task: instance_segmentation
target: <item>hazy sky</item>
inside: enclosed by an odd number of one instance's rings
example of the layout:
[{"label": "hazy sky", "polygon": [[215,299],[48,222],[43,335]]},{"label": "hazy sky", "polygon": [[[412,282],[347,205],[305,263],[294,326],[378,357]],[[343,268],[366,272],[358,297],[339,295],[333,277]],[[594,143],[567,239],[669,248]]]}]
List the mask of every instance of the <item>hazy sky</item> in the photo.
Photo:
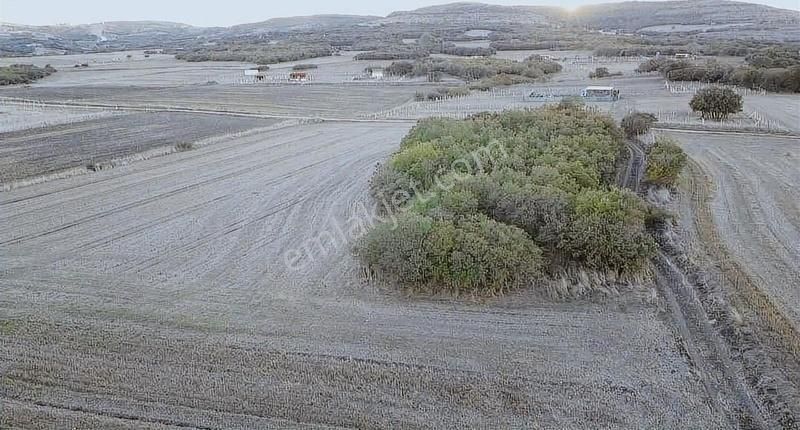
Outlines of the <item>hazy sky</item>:
[{"label": "hazy sky", "polygon": [[[0,0],[0,22],[37,25],[61,23],[78,24],[117,20],[159,20],[179,22],[201,26],[223,26],[260,21],[276,17],[332,13],[384,15],[397,10],[408,10],[423,6],[452,2],[447,0],[344,0],[340,1],[316,0],[289,1],[285,0],[135,0]],[[486,3],[503,4],[553,5],[567,7],[573,7],[583,4],[609,2],[600,0],[494,0]],[[800,10],[800,0],[765,0],[752,2],[790,9]]]}]

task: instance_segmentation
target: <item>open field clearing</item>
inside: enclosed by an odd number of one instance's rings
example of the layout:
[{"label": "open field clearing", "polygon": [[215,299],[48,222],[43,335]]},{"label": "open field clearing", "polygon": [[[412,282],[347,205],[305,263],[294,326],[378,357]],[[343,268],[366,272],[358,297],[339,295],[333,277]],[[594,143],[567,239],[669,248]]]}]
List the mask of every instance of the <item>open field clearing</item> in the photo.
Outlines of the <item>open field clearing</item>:
[{"label": "open field clearing", "polygon": [[670,132],[669,134],[679,139],[686,151],[711,178],[714,186],[711,208],[719,235],[730,252],[754,279],[755,284],[766,292],[779,306],[782,312],[793,321],[796,327],[800,327],[800,238],[800,175],[800,139],[763,136],[744,136]]},{"label": "open field clearing", "polygon": [[[0,395],[4,408],[0,425],[12,427],[194,428],[335,427],[382,428],[526,427],[563,428],[731,428],[730,413],[682,354],[675,335],[648,292],[635,293],[603,303],[541,304],[541,298],[527,292],[483,304],[442,300],[413,300],[364,285],[346,244],[336,240],[337,226],[350,227],[352,219],[371,222],[358,203],[368,203],[367,183],[376,163],[386,159],[412,124],[326,123],[286,128],[240,137],[179,154],[0,194]],[[298,269],[285,265],[286,251],[303,249],[306,256]]]},{"label": "open field clearing", "polygon": [[[193,63],[177,60],[171,55],[152,54],[148,59],[139,51],[98,54],[13,58],[0,58],[0,65],[19,63],[41,65],[50,64],[59,71],[46,79],[35,82],[30,86],[39,87],[63,87],[105,85],[175,86],[204,84],[210,81],[222,83],[235,83],[243,74],[243,70],[253,65],[247,63],[233,62],[215,62]],[[87,64],[88,67],[73,67],[78,64]],[[126,55],[133,55],[129,60]]]},{"label": "open field clearing", "polygon": [[118,114],[102,118],[45,128],[6,133],[0,133],[0,187],[14,181],[52,174],[71,168],[84,167],[90,164],[101,165],[106,162],[120,159],[156,148],[180,145],[192,145],[202,139],[239,133],[249,129],[270,126],[277,120],[228,116],[161,112],[161,113]]}]

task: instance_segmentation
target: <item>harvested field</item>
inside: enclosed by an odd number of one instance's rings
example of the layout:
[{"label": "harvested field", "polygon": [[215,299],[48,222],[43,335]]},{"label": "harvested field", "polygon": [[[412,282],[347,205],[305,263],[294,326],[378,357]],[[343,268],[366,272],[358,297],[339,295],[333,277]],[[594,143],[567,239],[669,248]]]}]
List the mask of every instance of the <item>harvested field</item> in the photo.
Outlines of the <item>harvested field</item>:
[{"label": "harvested field", "polygon": [[[361,283],[346,242],[336,240],[337,226],[350,226],[350,220],[371,220],[359,210],[359,202],[367,202],[367,182],[375,165],[393,151],[411,124],[341,123],[291,127],[236,138],[187,152],[0,194],[0,396],[4,405],[0,426],[33,428],[74,427],[134,428],[393,427],[420,428],[488,427],[603,428],[732,428],[725,411],[717,410],[691,364],[686,359],[649,292],[633,293],[601,303],[544,304],[530,292],[484,303],[441,300],[413,300]],[[312,248],[300,269],[285,264],[287,250]]]},{"label": "harvested field", "polygon": [[222,136],[241,132],[249,129],[273,125],[277,120],[228,116],[161,112],[161,113],[119,114],[102,118],[45,128],[0,134],[0,186],[13,181],[51,174],[74,167],[84,167],[90,163],[102,163],[161,147],[173,147],[179,144],[193,144],[200,140],[214,136]]},{"label": "harvested field", "polygon": [[351,118],[363,114],[387,109],[411,100],[419,87],[410,85],[394,86],[336,85],[328,84],[273,86],[272,85],[242,85],[185,86],[172,88],[152,87],[38,87],[27,89],[11,88],[0,91],[0,96],[46,101],[98,104],[103,106],[168,107],[244,112],[274,115],[311,117],[318,116]]},{"label": "harvested field", "polygon": [[[175,59],[172,55],[153,54],[147,59],[141,51],[115,53],[15,58],[0,58],[0,65],[19,63],[42,65],[50,64],[58,69],[58,73],[34,83],[32,87],[64,87],[103,86],[112,83],[148,87],[170,87],[186,85],[201,85],[213,82],[220,84],[240,84],[248,81],[244,75],[244,70],[255,67],[255,64],[242,62],[189,62]],[[355,76],[363,75],[366,67],[381,67],[389,65],[393,61],[354,61],[355,52],[344,52],[339,56],[320,57],[300,61],[269,64],[270,69],[267,73],[267,81],[274,80],[288,84],[288,74],[293,66],[300,63],[314,64],[320,67],[310,71],[315,83],[336,83],[351,82]],[[73,67],[77,64],[87,64],[88,67]],[[128,54],[132,55],[132,59],[126,59]]]},{"label": "harvested field", "polygon": [[748,135],[669,132],[669,134],[679,139],[686,151],[713,180],[715,190],[711,207],[717,229],[728,250],[748,272],[757,286],[765,291],[779,306],[782,312],[800,328],[800,265],[800,192],[797,186],[800,182],[800,139]]}]

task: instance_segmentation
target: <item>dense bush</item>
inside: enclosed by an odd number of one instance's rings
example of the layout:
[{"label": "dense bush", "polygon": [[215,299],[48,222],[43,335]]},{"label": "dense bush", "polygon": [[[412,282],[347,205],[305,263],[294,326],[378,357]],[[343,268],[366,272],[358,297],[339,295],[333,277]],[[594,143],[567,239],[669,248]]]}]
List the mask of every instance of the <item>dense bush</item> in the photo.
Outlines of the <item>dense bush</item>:
[{"label": "dense bush", "polygon": [[396,226],[387,223],[379,225],[360,240],[356,253],[369,268],[380,269],[380,274],[404,286],[437,291],[495,294],[531,284],[541,274],[542,260],[541,251],[523,231],[515,227],[500,223],[481,215],[455,220],[433,218],[409,212],[399,215]]},{"label": "dense bush", "polygon": [[316,69],[319,67],[315,64],[305,63],[300,63],[302,64],[297,64],[292,67],[292,70],[297,71]]},{"label": "dense bush", "polygon": [[654,145],[648,150],[647,163],[645,178],[647,182],[660,185],[669,186],[674,185],[680,173],[686,165],[688,158],[684,151],[672,139],[661,137],[656,140]]},{"label": "dense bush", "polygon": [[414,98],[418,101],[433,100],[439,100],[469,95],[470,92],[468,88],[464,87],[440,87],[433,91],[422,92],[422,91],[416,93]]},{"label": "dense bush", "polygon": [[705,88],[697,92],[690,102],[690,106],[694,112],[700,112],[703,118],[708,118],[716,120],[721,120],[726,118],[730,115],[742,111],[743,105],[742,97],[731,89],[717,86]]},{"label": "dense bush", "polygon": [[398,152],[377,171],[370,184],[371,195],[397,220],[397,230],[390,221],[368,232],[357,246],[356,253],[370,269],[406,287],[481,292],[494,292],[531,283],[545,274],[555,275],[575,266],[630,275],[643,269],[656,247],[646,231],[649,209],[636,195],[619,190],[614,184],[617,160],[622,150],[622,132],[610,117],[577,105],[566,104],[536,110],[478,114],[466,120],[423,119],[404,139]]},{"label": "dense bush", "polygon": [[432,58],[422,59],[413,63],[405,62],[395,62],[386,69],[393,74],[409,76],[423,76],[434,77],[431,81],[436,81],[435,77],[445,74],[459,78],[472,83],[469,88],[485,90],[497,86],[510,85],[537,81],[548,75],[561,71],[561,65],[552,61],[531,57],[522,62],[490,58],[472,59],[452,59]]},{"label": "dense bush", "polygon": [[355,56],[355,60],[413,60],[429,56],[428,52],[423,50],[404,48],[400,49],[380,50],[371,51],[360,53]]},{"label": "dense bush", "polygon": [[414,63],[409,61],[396,61],[384,69],[385,73],[395,76],[408,76],[413,75],[414,69]]},{"label": "dense bush", "polygon": [[562,239],[561,246],[571,256],[590,268],[600,270],[611,267],[624,272],[634,272],[642,269],[646,261],[642,256],[652,256],[656,248],[655,243],[646,230],[646,223],[648,216],[648,208],[635,194],[620,190],[582,190],[574,199],[574,217]]},{"label": "dense bush", "polygon": [[27,84],[50,75],[56,72],[56,69],[47,64],[44,68],[32,65],[27,65],[16,64],[5,67],[0,67],[0,85],[6,85]]},{"label": "dense bush", "polygon": [[651,113],[633,112],[632,113],[624,117],[621,122],[621,126],[627,136],[631,138],[647,133],[653,125],[657,122],[657,118]]},{"label": "dense bush", "polygon": [[277,44],[257,43],[246,43],[230,42],[209,46],[204,46],[183,52],[179,52],[174,55],[176,59],[192,62],[217,61],[232,61],[247,62],[259,64],[267,64],[303,60],[331,55],[334,49],[328,44],[322,43],[286,42]]},{"label": "dense bush", "polygon": [[651,59],[638,66],[637,72],[650,72],[657,71],[661,73],[668,79],[674,81],[695,81],[736,85],[754,89],[761,89],[777,92],[800,92],[800,65],[790,65],[786,67],[765,67],[767,66],[792,64],[792,60],[785,57],[774,58],[766,57],[751,57],[752,64],[757,64],[764,67],[749,65],[735,67],[728,65],[723,65],[715,61],[708,61],[704,63],[698,64],[683,60],[675,60],[667,58]]}]

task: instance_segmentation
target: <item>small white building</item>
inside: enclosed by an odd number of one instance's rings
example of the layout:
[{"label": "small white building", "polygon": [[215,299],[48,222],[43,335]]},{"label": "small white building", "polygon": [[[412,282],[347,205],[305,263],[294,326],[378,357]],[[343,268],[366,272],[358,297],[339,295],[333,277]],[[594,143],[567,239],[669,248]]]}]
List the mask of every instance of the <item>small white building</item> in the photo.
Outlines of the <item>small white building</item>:
[{"label": "small white building", "polygon": [[370,74],[373,79],[384,79],[385,75],[385,72],[383,68],[372,68]]},{"label": "small white building", "polygon": [[267,71],[263,70],[260,70],[256,68],[252,68],[254,69],[246,69],[244,72],[244,76],[252,78],[257,81],[261,81],[265,80],[267,75]]},{"label": "small white building", "polygon": [[676,53],[674,56],[675,59],[687,59],[691,58],[691,55],[688,53]]},{"label": "small white building", "polygon": [[581,97],[594,100],[603,101],[614,101],[619,100],[619,90],[614,88],[613,86],[587,86],[581,93]]}]

